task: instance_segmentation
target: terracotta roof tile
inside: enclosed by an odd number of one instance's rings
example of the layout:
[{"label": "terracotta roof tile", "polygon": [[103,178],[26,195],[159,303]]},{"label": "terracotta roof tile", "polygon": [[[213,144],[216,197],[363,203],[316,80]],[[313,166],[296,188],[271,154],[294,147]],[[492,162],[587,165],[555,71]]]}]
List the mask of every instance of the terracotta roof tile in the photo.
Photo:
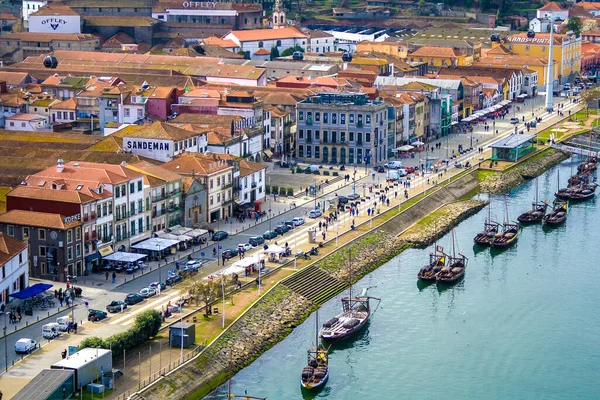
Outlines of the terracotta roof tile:
[{"label": "terracotta roof tile", "polygon": [[224,171],[228,169],[234,169],[225,161],[213,160],[201,154],[197,153],[192,154],[186,153],[166,163],[161,166],[176,173],[183,174],[208,175]]},{"label": "terracotta roof tile", "polygon": [[540,11],[564,11],[564,9],[562,9],[558,3],[554,2],[551,1],[542,7],[537,10]]},{"label": "terracotta roof tile", "polygon": [[128,165],[128,168],[135,170],[144,174],[161,180],[165,182],[171,182],[181,180],[182,176],[167,169],[160,166],[143,161],[141,161],[136,163]]},{"label": "terracotta roof tile", "polygon": [[28,247],[27,241],[22,241],[0,232],[0,266],[5,264],[21,252]]},{"label": "terracotta roof tile", "polygon": [[52,201],[58,201],[66,203],[83,204],[93,201],[95,199],[77,190],[63,190],[51,189],[49,184],[44,187],[35,187],[37,186],[27,185],[21,185],[14,188],[14,189],[7,193],[6,197],[15,197],[33,199],[38,199]]},{"label": "terracotta roof tile", "polygon": [[20,210],[11,210],[4,214],[0,215],[0,223],[35,227],[39,227],[63,230],[69,229],[82,225],[81,221],[73,221],[67,224],[64,223],[64,217],[59,214],[55,214]]},{"label": "terracotta roof tile", "polygon": [[48,4],[30,15],[37,16],[62,16],[66,15],[73,16],[78,16],[80,15],[70,7],[65,5],[52,4]]},{"label": "terracotta roof tile", "polygon": [[207,45],[214,45],[219,46],[225,48],[236,48],[240,46],[233,41],[228,39],[227,40],[216,37],[209,37],[207,38],[201,39],[201,42]]},{"label": "terracotta roof tile", "polygon": [[270,55],[270,52],[267,50],[263,48],[259,48],[255,53],[254,51],[254,55]]},{"label": "terracotta roof tile", "polygon": [[77,107],[75,99],[71,98],[69,98],[69,99],[55,103],[50,106],[51,109],[68,110],[76,110]]},{"label": "terracotta roof tile", "polygon": [[452,58],[456,58],[460,56],[453,48],[449,48],[428,46],[423,46],[413,52],[409,54],[409,56],[422,57],[437,57]]},{"label": "terracotta roof tile", "polygon": [[243,159],[239,162],[240,173],[240,177],[244,177],[250,175],[254,173],[262,170],[267,169],[267,165],[250,161]]}]

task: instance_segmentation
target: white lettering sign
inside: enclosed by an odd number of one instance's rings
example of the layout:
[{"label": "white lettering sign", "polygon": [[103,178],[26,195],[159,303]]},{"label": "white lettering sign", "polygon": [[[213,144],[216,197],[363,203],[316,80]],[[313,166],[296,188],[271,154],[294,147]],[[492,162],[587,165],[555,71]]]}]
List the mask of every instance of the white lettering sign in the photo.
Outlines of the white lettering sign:
[{"label": "white lettering sign", "polygon": [[182,4],[184,8],[210,8],[215,9],[216,7],[216,2],[208,2],[188,1],[184,1]]},{"label": "white lettering sign", "polygon": [[75,215],[67,217],[65,217],[64,222],[66,224],[68,224],[75,221],[80,221],[81,219],[81,215],[79,214],[75,214]]}]

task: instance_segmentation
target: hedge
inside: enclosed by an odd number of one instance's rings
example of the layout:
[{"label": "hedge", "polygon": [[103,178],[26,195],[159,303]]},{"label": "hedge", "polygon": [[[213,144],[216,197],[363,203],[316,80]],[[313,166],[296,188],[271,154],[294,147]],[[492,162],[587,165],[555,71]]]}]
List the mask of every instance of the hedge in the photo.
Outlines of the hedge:
[{"label": "hedge", "polygon": [[329,176],[330,174],[330,172],[328,171],[323,171],[323,175],[325,176]]},{"label": "hedge", "polygon": [[296,173],[301,173],[305,171],[300,167],[296,167]]},{"label": "hedge", "polygon": [[266,186],[265,184],[265,192],[267,195],[271,194],[271,186],[267,184]]},{"label": "hedge", "polygon": [[288,187],[287,190],[287,196],[289,197],[293,197],[294,193],[293,189],[292,187]]},{"label": "hedge", "polygon": [[159,311],[153,310],[146,310],[139,314],[135,319],[134,325],[126,331],[105,338],[101,338],[96,336],[89,337],[83,340],[78,347],[78,351],[87,348],[96,348],[111,349],[114,355],[120,355],[124,352],[135,348],[158,334],[162,321],[162,317]]},{"label": "hedge", "polygon": [[287,190],[286,192],[287,188],[282,186],[282,187],[279,188],[279,195],[282,196],[286,196]]},{"label": "hedge", "polygon": [[279,187],[275,185],[274,185],[269,189],[271,189],[271,193],[275,194],[279,194]]}]

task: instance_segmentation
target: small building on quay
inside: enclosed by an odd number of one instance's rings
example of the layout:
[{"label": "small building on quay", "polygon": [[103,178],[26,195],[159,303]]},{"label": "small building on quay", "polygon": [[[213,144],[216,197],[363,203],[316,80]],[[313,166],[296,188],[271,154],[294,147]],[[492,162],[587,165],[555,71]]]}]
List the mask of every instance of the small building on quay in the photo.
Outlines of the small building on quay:
[{"label": "small building on quay", "polygon": [[492,160],[516,162],[521,158],[536,149],[533,140],[536,135],[534,134],[512,134],[502,139],[491,145],[492,151]]}]

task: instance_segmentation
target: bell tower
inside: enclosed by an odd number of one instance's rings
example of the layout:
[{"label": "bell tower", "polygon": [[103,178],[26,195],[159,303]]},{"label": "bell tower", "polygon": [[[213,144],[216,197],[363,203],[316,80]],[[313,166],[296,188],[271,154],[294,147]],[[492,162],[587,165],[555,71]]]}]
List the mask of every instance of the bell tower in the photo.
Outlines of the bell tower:
[{"label": "bell tower", "polygon": [[286,21],[286,17],[285,10],[281,3],[281,0],[276,0],[272,16],[272,25],[273,29],[276,29],[285,27]]}]

